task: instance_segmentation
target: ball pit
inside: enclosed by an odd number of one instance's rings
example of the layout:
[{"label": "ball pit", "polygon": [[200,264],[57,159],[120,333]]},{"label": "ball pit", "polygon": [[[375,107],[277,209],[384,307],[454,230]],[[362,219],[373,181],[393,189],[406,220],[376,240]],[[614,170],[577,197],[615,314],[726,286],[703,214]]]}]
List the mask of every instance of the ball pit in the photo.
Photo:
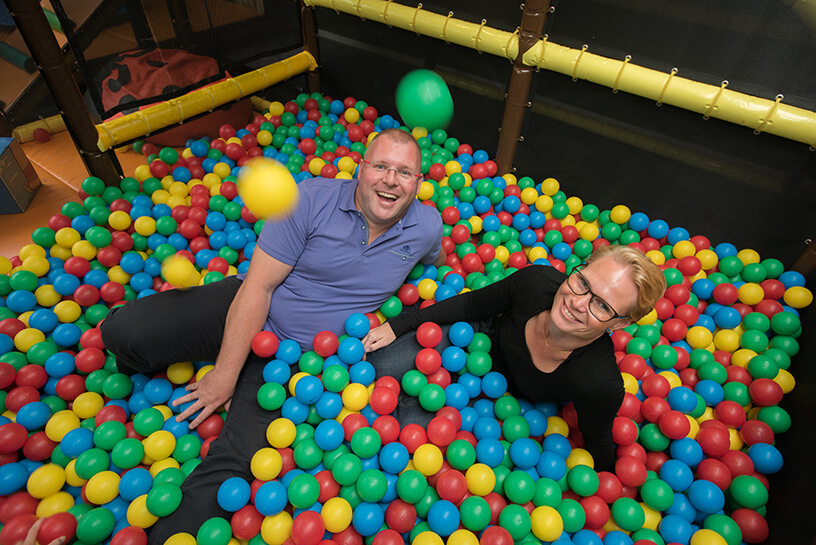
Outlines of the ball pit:
[{"label": "ball pit", "polygon": [[[343,335],[320,331],[306,354],[292,341],[261,332],[252,343],[253,352],[269,360],[257,401],[265,408],[284,411],[267,429],[268,444],[251,458],[252,481],[229,479],[214,498],[232,517],[211,519],[194,535],[176,534],[171,543],[226,545],[232,537],[254,543],[312,545],[329,536],[338,545],[362,542],[471,545],[541,540],[575,544],[669,542],[692,544],[762,542],[770,532],[764,517],[768,494],[766,476],[782,469],[783,456],[772,444],[792,423],[778,403],[796,385],[789,370],[802,331],[798,311],[813,301],[803,279],[773,259],[705,239],[621,205],[605,210],[564,193],[557,180],[498,175],[488,154],[448,136],[442,127],[450,113],[442,106],[430,133],[414,128],[423,155],[420,201],[439,210],[444,224],[445,266],[416,266],[405,283],[376,313],[350,315]],[[104,349],[97,327],[112,306],[159,291],[205,284],[246,270],[264,216],[286,214],[296,198],[296,189],[284,175],[288,197],[263,210],[270,190],[253,170],[240,170],[253,156],[275,161],[295,183],[314,175],[350,179],[373,132],[401,124],[361,100],[301,95],[285,104],[277,102],[243,129],[224,126],[217,137],[191,140],[182,152],[137,144],[147,162],[113,188],[92,177],[82,182],[81,203],[67,203],[12,259],[0,259],[0,398],[4,411],[0,420],[0,544],[15,543],[37,517],[46,517],[39,534],[41,544],[61,535],[88,543],[145,545],[150,526],[179,506],[181,482],[205,454],[223,426],[223,414],[212,416],[194,432],[173,424],[171,404],[186,383],[206,373],[211,362],[179,362],[155,377],[121,375]],[[528,264],[547,264],[568,272],[601,243],[625,243],[641,249],[664,269],[669,288],[652,313],[612,337],[628,393],[612,428],[618,456],[614,472],[596,471],[575,427],[574,408],[512,399],[503,376],[491,371],[489,339],[462,322],[447,331],[452,346],[437,352],[443,333],[438,324],[423,324],[416,336],[423,349],[401,382],[376,376],[376,370],[362,364],[362,339],[372,326],[414,304],[423,305],[487,285]],[[411,424],[400,429],[392,415],[401,392],[418,398],[423,407],[438,413],[426,429]]]}]

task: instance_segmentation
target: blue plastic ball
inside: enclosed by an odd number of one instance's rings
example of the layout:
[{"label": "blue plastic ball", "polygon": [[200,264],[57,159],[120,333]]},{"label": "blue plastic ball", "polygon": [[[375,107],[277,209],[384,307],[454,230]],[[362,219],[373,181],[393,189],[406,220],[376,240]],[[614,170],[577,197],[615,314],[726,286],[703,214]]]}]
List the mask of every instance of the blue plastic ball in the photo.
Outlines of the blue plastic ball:
[{"label": "blue plastic ball", "polygon": [[363,502],[355,506],[352,517],[352,524],[354,528],[360,535],[365,537],[372,536],[379,532],[385,520],[384,512],[380,505],[373,503]]},{"label": "blue plastic ball", "polygon": [[725,497],[721,489],[712,482],[705,480],[695,480],[688,488],[687,493],[690,501],[697,510],[708,514],[712,514],[721,510],[725,504]]},{"label": "blue plastic ball", "polygon": [[458,528],[460,521],[460,515],[456,505],[447,500],[438,500],[432,504],[428,512],[427,519],[431,531],[441,536],[448,536],[454,532]]},{"label": "blue plastic ball", "polygon": [[367,316],[361,313],[352,313],[346,320],[344,326],[346,333],[352,337],[355,337],[361,339],[367,335],[370,329],[370,322]]},{"label": "blue plastic ball", "polygon": [[783,457],[777,448],[771,444],[763,443],[757,443],[748,448],[747,453],[753,462],[756,470],[765,475],[777,473],[783,466]]},{"label": "blue plastic ball", "polygon": [[244,479],[240,477],[232,477],[220,484],[217,494],[217,501],[219,505],[223,509],[230,512],[235,512],[247,505],[250,497],[251,491],[249,483]]},{"label": "blue plastic ball", "polygon": [[[287,506],[288,502],[287,490],[285,485],[280,481],[274,480],[263,483],[256,492],[254,500],[254,504],[259,513],[265,516],[269,516],[278,514]],[[287,473],[294,473],[292,471]]]},{"label": "blue plastic ball", "polygon": [[128,501],[132,501],[140,496],[148,493],[152,487],[153,477],[146,468],[137,467],[128,471],[121,476],[119,483],[119,493],[122,498]]}]

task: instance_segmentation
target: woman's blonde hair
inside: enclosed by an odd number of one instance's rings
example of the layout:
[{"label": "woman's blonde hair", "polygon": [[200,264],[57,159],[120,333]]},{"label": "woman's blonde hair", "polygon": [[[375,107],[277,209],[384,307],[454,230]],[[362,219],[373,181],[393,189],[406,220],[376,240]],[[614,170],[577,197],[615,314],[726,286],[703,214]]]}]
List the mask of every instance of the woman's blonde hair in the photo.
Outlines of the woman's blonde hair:
[{"label": "woman's blonde hair", "polygon": [[659,267],[655,264],[641,251],[627,246],[615,245],[611,246],[602,246],[595,250],[586,260],[587,265],[603,257],[608,257],[629,268],[631,272],[632,279],[638,289],[638,296],[636,305],[626,314],[632,321],[636,322],[651,311],[666,289],[666,281],[663,273]]}]

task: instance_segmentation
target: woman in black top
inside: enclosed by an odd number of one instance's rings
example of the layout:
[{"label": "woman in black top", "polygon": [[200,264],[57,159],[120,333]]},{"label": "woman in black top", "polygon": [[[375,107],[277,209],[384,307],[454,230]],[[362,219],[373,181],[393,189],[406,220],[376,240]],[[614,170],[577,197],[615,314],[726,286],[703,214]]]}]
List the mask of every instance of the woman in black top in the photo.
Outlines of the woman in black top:
[{"label": "woman in black top", "polygon": [[[414,353],[394,353],[401,343],[380,352],[376,352],[425,322],[441,324],[496,318],[491,336],[493,369],[507,376],[510,392],[533,401],[573,401],[586,448],[593,456],[596,470],[610,470],[614,463],[614,445],[612,439],[612,424],[624,396],[623,382],[615,360],[613,344],[607,332],[622,329],[646,315],[662,295],[666,285],[662,271],[640,251],[624,246],[599,247],[589,258],[586,265],[575,270],[568,276],[549,266],[528,266],[491,285],[444,300],[414,313],[397,316],[371,331],[363,341],[370,361],[377,369],[379,361],[388,362],[384,372],[399,377],[413,365]],[[394,372],[394,360],[400,361],[400,372]]]}]

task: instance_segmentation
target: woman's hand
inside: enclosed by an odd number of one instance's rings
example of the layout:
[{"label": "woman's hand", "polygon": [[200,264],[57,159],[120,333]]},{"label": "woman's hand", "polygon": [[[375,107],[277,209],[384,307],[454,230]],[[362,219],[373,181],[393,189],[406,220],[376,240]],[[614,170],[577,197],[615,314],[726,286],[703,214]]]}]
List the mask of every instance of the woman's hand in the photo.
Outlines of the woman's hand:
[{"label": "woman's hand", "polygon": [[[25,539],[22,541],[17,543],[16,545],[36,545],[37,535],[40,527],[45,519],[46,518],[40,518],[33,524],[27,533]],[[65,536],[60,536],[51,541],[49,544],[42,544],[45,545],[62,545],[66,540]]]},{"label": "woman's hand", "polygon": [[374,351],[384,347],[395,341],[396,337],[389,323],[385,323],[370,330],[369,332],[362,340],[366,353]]}]

